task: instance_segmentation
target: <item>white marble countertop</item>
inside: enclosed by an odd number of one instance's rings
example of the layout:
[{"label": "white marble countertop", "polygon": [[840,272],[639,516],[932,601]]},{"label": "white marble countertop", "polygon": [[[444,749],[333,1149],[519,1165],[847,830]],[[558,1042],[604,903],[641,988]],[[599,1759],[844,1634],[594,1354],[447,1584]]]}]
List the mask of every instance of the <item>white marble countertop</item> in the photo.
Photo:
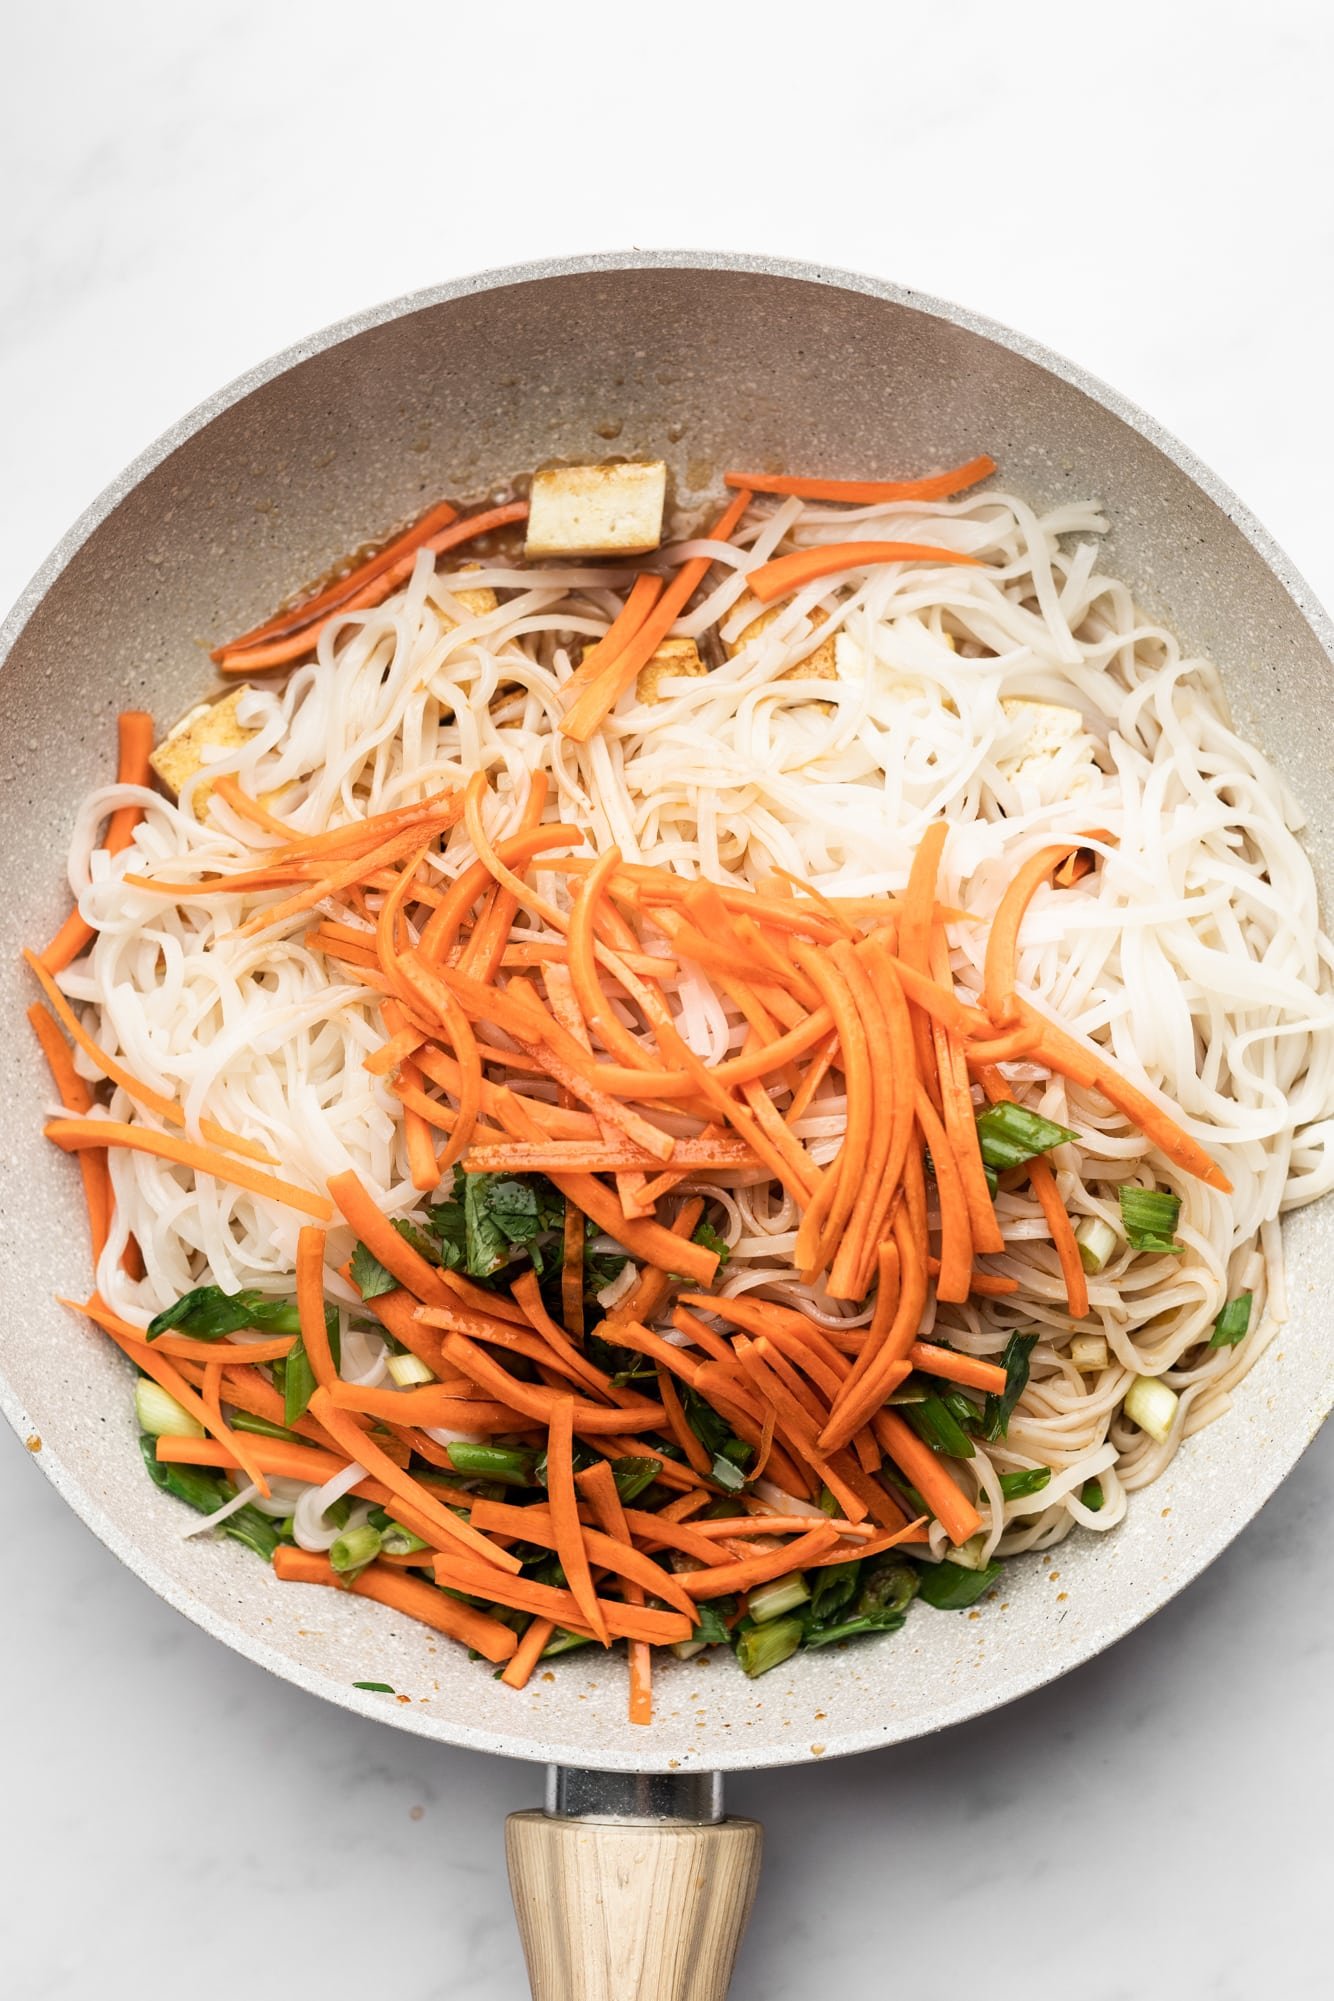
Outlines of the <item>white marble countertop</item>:
[{"label": "white marble countertop", "polygon": [[[1211,6],[842,8],[676,5],[665,18],[621,4],[491,10],[392,5],[52,1],[5,11],[0,160],[0,385],[6,433],[0,500],[0,599],[7,603],[76,512],[154,435],[215,386],[315,325],[445,276],[555,251],[681,245],[769,250],[873,271],[971,304],[1070,353],[1157,413],[1245,496],[1325,597],[1334,602],[1334,391],[1328,362],[1334,130],[1327,106],[1334,28],[1317,0]],[[991,2001],[1234,2001],[1326,1995],[1333,1456],[1324,1441],[1228,1555],[1148,1627],[1061,1685],[948,1737],[838,1765],[737,1778],[728,1798],[768,1826],[767,1871],[733,1991],[738,2001],[909,1988],[927,1999],[975,1982]],[[0,1440],[0,1512],[9,1556],[0,1677],[6,1812],[0,1822],[0,1990],[18,2001],[130,2001],[167,1977],[182,2001],[393,1994],[401,2001],[500,2001],[526,1991],[501,1866],[501,1816],[538,1796],[537,1770],[425,1745],[320,1705],[226,1653],[151,1597],[75,1523],[7,1432]]]}]

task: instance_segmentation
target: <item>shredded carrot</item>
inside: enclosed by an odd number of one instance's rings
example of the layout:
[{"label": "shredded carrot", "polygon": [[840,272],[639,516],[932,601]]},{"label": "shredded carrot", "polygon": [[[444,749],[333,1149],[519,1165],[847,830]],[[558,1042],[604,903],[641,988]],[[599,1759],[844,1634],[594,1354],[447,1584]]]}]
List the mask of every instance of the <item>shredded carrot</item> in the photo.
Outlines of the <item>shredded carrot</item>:
[{"label": "shredded carrot", "polygon": [[[572,1592],[542,1584],[523,1576],[499,1576],[482,1565],[462,1557],[438,1556],[433,1565],[437,1582],[446,1588],[484,1596],[500,1604],[553,1619],[564,1628],[590,1638],[594,1637]],[[680,1614],[651,1607],[638,1608],[616,1600],[599,1598],[599,1609],[612,1637],[641,1638],[653,1644],[670,1644],[690,1637],[693,1623]]]},{"label": "shredded carrot", "polygon": [[909,1349],[909,1359],[914,1367],[942,1379],[999,1395],[1004,1393],[1007,1380],[1006,1371],[997,1365],[935,1344],[918,1341]]},{"label": "shredded carrot", "polygon": [[660,1361],[657,1365],[657,1377],[660,1399],[667,1414],[667,1423],[688,1464],[703,1477],[710,1477],[713,1461],[686,1419],[684,1409],[670,1372]]},{"label": "shredded carrot", "polygon": [[846,502],[862,506],[911,500],[936,500],[953,495],[981,482],[997,469],[995,460],[985,453],[948,471],[906,480],[875,481],[835,479],[729,471],[724,474],[725,485],[758,493],[796,497],[819,502]]},{"label": "shredded carrot", "polygon": [[295,1271],[297,1303],[303,1347],[317,1385],[329,1389],[339,1378],[333,1359],[325,1317],[324,1280],[326,1233],[318,1227],[304,1225],[298,1233]]},{"label": "shredded carrot", "polygon": [[231,646],[214,655],[222,673],[248,673],[289,663],[314,650],[327,624],[383,602],[411,573],[422,549],[435,555],[500,528],[524,520],[528,513],[528,503],[520,501],[493,508],[448,524],[378,572],[330,612],[287,637],[245,646]]},{"label": "shredded carrot", "polygon": [[517,1690],[525,1687],[556,1630],[555,1620],[534,1616],[519,1641],[514,1654],[499,1678],[508,1686]]},{"label": "shredded carrot", "polygon": [[792,594],[810,583],[839,572],[890,563],[980,566],[978,558],[950,549],[899,541],[856,541],[803,548],[761,564],[747,574],[747,588],[763,605]]},{"label": "shredded carrot", "polygon": [[511,1660],[519,1643],[513,1631],[495,1617],[448,1597],[429,1584],[372,1564],[351,1578],[340,1576],[324,1556],[280,1544],[273,1554],[273,1569],[279,1580],[334,1586],[373,1600],[428,1625],[497,1664]]},{"label": "shredded carrot", "polygon": [[873,1420],[875,1431],[886,1452],[921,1495],[956,1546],[965,1542],[982,1526],[978,1511],[963,1493],[934,1451],[893,1410],[879,1410]]},{"label": "shredded carrot", "polygon": [[328,1189],[343,1217],[366,1248],[416,1298],[438,1305],[448,1304],[451,1294],[441,1275],[394,1229],[353,1170],[348,1170],[329,1178]]},{"label": "shredded carrot", "polygon": [[[66,1043],[54,1018],[41,1003],[33,1003],[26,1012],[46,1059],[62,1105],[73,1114],[86,1114],[93,1106],[93,1095],[87,1083],[76,1071]],[[106,1152],[90,1148],[81,1150],[78,1156],[88,1217],[93,1265],[97,1264],[109,1233],[113,1203]]]},{"label": "shredded carrot", "polygon": [[986,949],[982,1002],[997,1027],[1013,1025],[1018,1017],[1016,989],[1018,938],[1023,919],[1037,890],[1046,883],[1060,863],[1079,850],[1080,841],[1059,843],[1040,850],[1019,868],[1004,893],[990,927]]},{"label": "shredded carrot", "polygon": [[1087,1281],[1072,1223],[1060,1195],[1051,1163],[1040,1155],[1026,1162],[1026,1170],[1050,1230],[1058,1256],[1067,1294],[1068,1311],[1073,1319],[1081,1319],[1087,1316],[1089,1309]]},{"label": "shredded carrot", "polygon": [[329,585],[268,620],[211,651],[210,658],[220,662],[226,654],[285,637],[312,624],[321,614],[331,612],[352,597],[369,581],[391,567],[401,557],[412,552],[457,518],[457,509],[445,501],[424,512],[407,531],[389,541],[377,553]]},{"label": "shredded carrot", "polygon": [[644,572],[637,578],[624,605],[603,637],[585,653],[581,662],[571,674],[561,690],[564,695],[576,694],[598,678],[616,659],[630,640],[638,633],[661,593],[663,581],[656,573]]},{"label": "shredded carrot", "polygon": [[[710,557],[697,557],[683,563],[634,634],[611,657],[595,679],[588,684],[559,724],[560,732],[575,742],[587,742],[659,647],[713,564]],[[723,543],[730,538],[746,512],[752,496],[745,490],[730,504],[709,531],[709,539]]]},{"label": "shredded carrot", "polygon": [[217,1150],[145,1126],[128,1124],[97,1116],[82,1118],[52,1119],[44,1128],[45,1135],[67,1152],[87,1147],[120,1147],[153,1155],[285,1204],[327,1223],[332,1217],[330,1205],[321,1197],[244,1162],[230,1159]]},{"label": "shredded carrot", "polygon": [[[119,784],[147,787],[151,779],[150,755],[153,745],[153,723],[150,715],[140,711],[124,711],[118,718],[118,759],[117,780]],[[75,908],[40,955],[42,966],[49,975],[59,974],[90,945],[96,933]],[[143,811],[138,805],[118,808],[110,817],[101,846],[111,855],[122,852],[129,844]]]},{"label": "shredded carrot", "polygon": [[547,1480],[550,1514],[557,1553],[568,1583],[587,1625],[605,1645],[610,1643],[610,1633],[593,1585],[583,1528],[579,1520],[572,1458],[574,1399],[561,1396],[554,1401],[549,1420],[547,1446]]}]

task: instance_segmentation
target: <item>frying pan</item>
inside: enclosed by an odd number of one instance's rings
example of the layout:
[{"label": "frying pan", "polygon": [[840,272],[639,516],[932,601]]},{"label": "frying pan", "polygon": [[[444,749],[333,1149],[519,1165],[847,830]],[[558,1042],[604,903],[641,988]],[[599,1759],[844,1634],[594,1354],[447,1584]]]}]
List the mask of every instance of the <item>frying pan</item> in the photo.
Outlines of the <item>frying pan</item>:
[{"label": "frying pan", "polygon": [[[1193,1579],[1247,1523],[1291,1467],[1334,1401],[1334,1348],[1320,1340],[1319,1302],[1330,1263],[1331,1211],[1323,1204],[1287,1224],[1291,1318],[1224,1418],[1185,1445],[1153,1492],[1113,1534],[1063,1544],[1058,1595],[1041,1560],[1015,1562],[1000,1601],[972,1621],[921,1612],[892,1640],[799,1656],[754,1684],[727,1664],[667,1664],[651,1730],[626,1723],[622,1663],[584,1653],[516,1695],[446,1642],[359,1598],[280,1583],[239,1545],[182,1541],[179,1507],[144,1480],[122,1360],[48,1301],[87,1282],[81,1229],[52,1229],[52,1218],[79,1215],[75,1168],[39,1138],[46,1087],[23,1024],[19,945],[50,932],[65,907],[62,858],[76,800],[109,772],[115,710],[134,704],[170,722],[209,685],[204,644],[254,623],[292,584],[443,493],[481,495],[500,478],[556,458],[665,457],[686,520],[716,493],[720,468],[738,460],[837,472],[915,470],[993,451],[1008,483],[1041,506],[1094,494],[1111,515],[1106,561],[1187,644],[1218,659],[1239,725],[1273,755],[1300,799],[1326,795],[1334,730],[1334,630],[1284,556],[1216,478],[1141,413],[1061,359],[971,313],[862,277],[749,257],[637,254],[529,266],[459,281],[357,316],[268,362],[203,405],[132,465],[67,534],[0,630],[0,723],[10,768],[0,799],[6,894],[0,918],[0,1081],[10,1110],[5,1228],[0,1239],[0,1404],[59,1491],[108,1547],[170,1603],[241,1654],[328,1700],[437,1740],[548,1764],[547,1812],[513,1817],[510,1867],[535,1995],[708,2001],[724,1992],[758,1868],[758,1829],[721,1818],[721,1772],[854,1753],[937,1729],[1028,1693],[1124,1635]],[[1334,869],[1334,817],[1308,832],[1323,893]],[[357,1680],[388,1681],[408,1702],[357,1690]]]}]

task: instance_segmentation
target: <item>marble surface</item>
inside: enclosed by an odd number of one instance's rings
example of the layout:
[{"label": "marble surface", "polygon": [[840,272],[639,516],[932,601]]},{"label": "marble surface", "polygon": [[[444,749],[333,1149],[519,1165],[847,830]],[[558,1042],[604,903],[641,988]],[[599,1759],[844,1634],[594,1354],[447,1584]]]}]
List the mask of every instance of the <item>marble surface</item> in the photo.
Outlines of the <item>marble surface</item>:
[{"label": "marble surface", "polygon": [[[645,9],[512,4],[503,18],[427,5],[168,4],[0,7],[0,374],[7,478],[0,484],[0,599],[8,602],[70,519],[137,450],[209,389],[316,324],[442,276],[554,251],[689,244],[774,251],[864,268],[968,302],[1069,352],[1157,413],[1241,491],[1326,599],[1334,600],[1334,488],[1316,465],[1334,419],[1328,349],[1334,143],[1327,108],[1334,30],[1319,4],[1190,8],[955,5],[947,10],[676,5],[669,39]],[[991,2001],[1240,2001],[1325,1994],[1329,1677],[1334,1639],[1328,1592],[1334,1461],[1326,1438],[1228,1555],[1149,1626],[1061,1685],[945,1738],[839,1765],[737,1778],[728,1797],[768,1826],[767,1870],[734,1987],[736,2001],[907,1986],[930,1998],[982,1976]],[[500,1861],[501,1817],[538,1796],[536,1769],[438,1750],[329,1710],[225,1653],[153,1599],[75,1523],[7,1432],[0,1440],[0,1506],[8,1553],[0,1661],[5,1810],[0,1820],[0,1990],[20,2001],[130,2001],[167,1965],[190,2001],[389,1992],[406,2001],[499,2001],[525,1992]]]}]

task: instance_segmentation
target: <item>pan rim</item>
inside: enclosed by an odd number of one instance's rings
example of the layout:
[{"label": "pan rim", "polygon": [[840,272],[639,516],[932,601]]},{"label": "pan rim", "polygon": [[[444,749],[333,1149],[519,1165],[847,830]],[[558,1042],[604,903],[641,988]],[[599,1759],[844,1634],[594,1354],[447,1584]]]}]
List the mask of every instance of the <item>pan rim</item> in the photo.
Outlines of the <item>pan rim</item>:
[{"label": "pan rim", "polygon": [[[0,668],[43,599],[83,544],[152,471],[220,414],[304,362],[374,328],[456,299],[549,279],[634,271],[676,271],[763,276],[854,292],[911,309],[1005,348],[1070,386],[1139,435],[1179,469],[1240,531],[1275,577],[1327,655],[1334,661],[1334,622],[1285,551],[1212,469],[1140,407],[1063,355],[969,308],[868,275],[797,260],[722,251],[663,250],[615,252],[537,260],[460,277],[359,311],[288,346],[212,393],[153,441],[79,515],[31,577],[0,627]],[[539,1762],[588,1764],[588,1747],[554,1740],[538,1746],[446,1716],[394,1705],[304,1666],[192,1595],[114,1523],[80,1478],[48,1446],[33,1454],[51,1484],[90,1531],[160,1598],[239,1655],[330,1702],[437,1742]],[[1286,1478],[1329,1413],[1318,1394],[1310,1429],[1298,1428],[1265,1452],[1262,1474],[1234,1508],[1177,1554],[1169,1576],[1157,1579],[1132,1618],[1111,1634],[1098,1628],[1051,1667],[1024,1665],[980,1698],[961,1692],[942,1699],[907,1722],[892,1714],[831,1736],[818,1752],[823,1760],[912,1740],[1038,1691],[1127,1636],[1197,1578],[1252,1520]],[[749,1747],[739,1743],[734,1754],[674,1758],[673,1764],[752,1770],[802,1761],[807,1752],[781,1745]],[[610,1737],[598,1762],[613,1770],[666,1770],[666,1748],[656,1752],[648,1737],[626,1752]],[[21,1441],[41,1430],[0,1369],[0,1408]],[[1271,1351],[1250,1380],[1254,1387],[1275,1364]]]}]

